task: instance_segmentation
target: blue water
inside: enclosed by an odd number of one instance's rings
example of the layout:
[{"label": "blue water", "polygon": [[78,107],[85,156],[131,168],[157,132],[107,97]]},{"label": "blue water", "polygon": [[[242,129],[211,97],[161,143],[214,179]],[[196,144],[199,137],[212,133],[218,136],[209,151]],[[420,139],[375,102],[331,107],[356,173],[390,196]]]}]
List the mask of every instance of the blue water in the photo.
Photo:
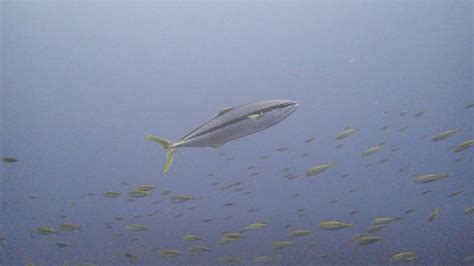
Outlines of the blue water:
[{"label": "blue water", "polygon": [[[449,147],[474,138],[474,108],[464,108],[474,102],[472,1],[405,2],[228,3],[106,3],[86,2],[64,3],[34,3],[1,1],[1,33],[2,59],[0,96],[1,156],[14,156],[18,163],[1,163],[0,265],[77,265],[85,262],[103,265],[215,265],[221,256],[238,257],[240,265],[253,265],[255,256],[271,256],[273,265],[388,265],[390,256],[401,251],[416,252],[416,265],[460,265],[466,256],[474,255],[474,215],[463,215],[464,209],[474,205],[474,147],[455,154]],[[300,104],[298,110],[280,124],[261,132],[229,143],[216,150],[204,148],[178,149],[173,166],[166,175],[161,172],[165,157],[161,146],[143,139],[148,133],[176,140],[216,115],[218,109],[266,99],[292,99]],[[402,217],[376,234],[384,240],[360,247],[351,240],[353,236],[366,232],[372,219],[381,216]],[[244,233],[245,239],[224,245],[217,243],[223,231],[237,232],[256,220],[268,223],[266,228]],[[81,230],[50,235],[33,233],[36,227],[57,227],[63,223],[81,224]],[[157,186],[151,196],[130,201],[127,192],[144,183]],[[353,228],[334,231],[319,230],[319,221],[335,219],[354,224]],[[448,173],[449,178],[426,184],[415,184],[413,174]],[[322,163],[332,163],[334,167],[314,177],[304,177],[308,168]],[[164,258],[152,247],[180,250],[185,255],[175,258]],[[431,137],[443,131],[459,128],[459,133],[443,141],[433,142]],[[361,151],[382,141],[386,147],[374,155],[361,157]],[[336,140],[336,134],[347,126],[358,127],[359,131],[343,140]],[[210,247],[213,251],[193,255],[188,249],[194,243]],[[280,250],[272,250],[272,243],[279,240],[296,241],[293,246]],[[177,204],[169,201],[175,195],[195,196],[195,200]],[[289,237],[289,232],[307,228],[314,233],[300,238]],[[146,225],[150,229],[141,233],[124,228],[133,223]],[[183,240],[185,234],[197,234],[205,240],[192,243]],[[107,198],[102,194],[108,190],[122,192],[118,199]],[[288,181],[281,170],[288,167],[297,178]],[[428,223],[428,216],[440,207],[438,219]],[[226,190],[220,188],[238,181],[243,184]],[[448,198],[449,194],[458,190],[464,191],[458,197]],[[127,251],[139,257],[134,260],[123,256]],[[65,248],[57,248],[57,240],[70,244]],[[426,112],[420,118],[413,117],[418,110]],[[275,150],[282,146],[290,147],[284,153]],[[404,214],[410,207],[416,210],[410,214]],[[392,124],[385,132],[379,128]],[[158,210],[160,215],[146,216]],[[108,230],[105,222],[114,222]],[[315,142],[304,142],[314,136]]]}]

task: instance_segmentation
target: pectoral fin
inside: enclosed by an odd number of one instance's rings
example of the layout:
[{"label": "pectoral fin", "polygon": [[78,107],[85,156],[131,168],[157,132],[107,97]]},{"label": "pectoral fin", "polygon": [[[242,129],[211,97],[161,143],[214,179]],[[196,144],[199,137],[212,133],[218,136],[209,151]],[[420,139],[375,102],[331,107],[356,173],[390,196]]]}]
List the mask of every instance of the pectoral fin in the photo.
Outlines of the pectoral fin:
[{"label": "pectoral fin", "polygon": [[246,116],[249,118],[253,120],[255,120],[259,118],[264,114],[262,113],[256,113],[258,114],[253,114]]}]

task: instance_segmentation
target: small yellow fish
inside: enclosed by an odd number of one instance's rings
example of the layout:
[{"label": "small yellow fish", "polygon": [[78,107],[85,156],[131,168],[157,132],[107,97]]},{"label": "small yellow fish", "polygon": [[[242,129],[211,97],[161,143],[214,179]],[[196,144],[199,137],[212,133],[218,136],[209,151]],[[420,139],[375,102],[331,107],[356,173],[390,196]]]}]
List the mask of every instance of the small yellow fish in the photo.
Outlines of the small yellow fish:
[{"label": "small yellow fish", "polygon": [[380,217],[373,219],[371,222],[371,223],[374,227],[375,225],[388,224],[392,222],[400,220],[400,217]]},{"label": "small yellow fish", "polygon": [[358,128],[354,128],[354,127],[349,126],[345,128],[343,130],[338,133],[337,133],[336,137],[338,140],[343,139],[349,136],[350,136],[359,130]]},{"label": "small yellow fish", "polygon": [[371,226],[367,232],[368,233],[370,234],[375,233],[388,226],[388,222],[387,224],[379,224]]},{"label": "small yellow fish", "polygon": [[41,234],[46,235],[59,233],[59,231],[53,228],[47,227],[39,227],[33,230],[36,231],[34,232]]},{"label": "small yellow fish", "polygon": [[399,252],[390,257],[389,260],[392,263],[407,262],[412,261],[416,259],[416,253],[412,252]]},{"label": "small yellow fish", "polygon": [[295,230],[291,232],[290,231],[290,236],[293,237],[302,237],[310,234],[313,232],[310,230]]},{"label": "small yellow fish", "polygon": [[205,246],[198,245],[194,245],[190,247],[190,251],[193,253],[207,252],[211,252],[211,249]]},{"label": "small yellow fish", "polygon": [[470,207],[465,208],[464,213],[464,215],[470,215],[474,214],[474,206]]},{"label": "small yellow fish", "polygon": [[354,210],[350,212],[349,211],[349,215],[354,215],[358,213],[360,211],[358,210]]},{"label": "small yellow fish", "polygon": [[180,203],[188,201],[194,199],[194,197],[190,196],[175,196],[171,198],[171,202],[176,203]]},{"label": "small yellow fish", "polygon": [[119,196],[121,194],[118,192],[112,191],[108,191],[104,193],[104,196],[110,198],[115,198]]},{"label": "small yellow fish", "polygon": [[468,140],[459,144],[454,147],[453,146],[453,151],[458,153],[463,151],[474,145],[474,139],[470,140]]},{"label": "small yellow fish", "polygon": [[183,238],[184,240],[189,241],[195,241],[202,240],[202,238],[200,236],[191,234],[187,234],[189,235],[185,235]]},{"label": "small yellow fish", "polygon": [[13,157],[2,157],[2,161],[5,163],[14,163],[19,161],[15,158]]},{"label": "small yellow fish", "polygon": [[353,225],[354,224],[345,223],[340,221],[334,220],[329,220],[327,221],[322,221],[319,223],[319,227],[324,230],[337,230],[345,228],[352,227]]},{"label": "small yellow fish", "polygon": [[449,175],[447,174],[442,173],[440,174],[430,174],[415,176],[414,179],[416,183],[426,183],[431,182],[445,178],[449,177]]},{"label": "small yellow fish", "polygon": [[464,263],[469,263],[474,262],[474,255],[468,255],[470,256],[466,256],[463,260]]},{"label": "small yellow fish", "polygon": [[474,103],[470,103],[464,106],[466,110],[467,109],[474,107]]},{"label": "small yellow fish", "polygon": [[59,225],[59,229],[63,231],[70,231],[79,230],[81,227],[82,226],[78,224],[74,224],[64,223],[66,224],[61,224]]},{"label": "small yellow fish", "polygon": [[70,246],[70,245],[62,241],[58,241],[54,244],[59,248],[65,248]]},{"label": "small yellow fish", "polygon": [[435,209],[432,213],[431,213],[429,217],[428,222],[432,222],[433,221],[438,217],[440,210],[440,208]]},{"label": "small yellow fish", "polygon": [[432,137],[432,140],[435,142],[437,142],[445,139],[458,133],[459,131],[459,129],[452,129],[454,130],[450,130],[442,132]]},{"label": "small yellow fish", "polygon": [[150,196],[151,194],[151,192],[147,191],[142,191],[134,190],[136,191],[132,191],[128,193],[130,197],[138,198],[143,197]]},{"label": "small yellow fish", "polygon": [[262,263],[265,264],[270,263],[272,262],[272,258],[268,256],[259,256],[254,258],[254,262],[258,263]]},{"label": "small yellow fish", "polygon": [[293,241],[277,241],[272,243],[272,248],[275,249],[281,249],[286,248],[290,246],[295,244],[297,242]]},{"label": "small yellow fish", "polygon": [[370,155],[374,154],[384,148],[384,144],[377,144],[379,145],[370,146],[370,147],[366,149],[361,152],[361,156],[365,157]]},{"label": "small yellow fish", "polygon": [[126,229],[133,231],[144,231],[149,229],[145,226],[140,224],[130,224],[126,226]]},{"label": "small yellow fish", "polygon": [[139,191],[151,191],[156,188],[155,186],[151,185],[143,185],[138,187],[134,190]]},{"label": "small yellow fish", "polygon": [[414,115],[415,118],[421,117],[424,113],[423,111],[418,111],[420,112],[416,112]]},{"label": "small yellow fish", "polygon": [[267,223],[261,222],[258,222],[250,224],[245,227],[245,230],[252,230],[259,229],[263,228],[267,226]]},{"label": "small yellow fish", "polygon": [[222,238],[226,238],[238,240],[242,239],[244,236],[242,234],[238,233],[234,233],[228,232],[230,233],[226,233],[222,235]]},{"label": "small yellow fish", "polygon": [[462,190],[458,190],[458,191],[453,192],[448,195],[449,198],[453,198],[463,193],[463,192]]},{"label": "small yellow fish", "polygon": [[163,257],[175,257],[182,256],[183,254],[183,253],[177,250],[171,249],[163,249],[158,253]]},{"label": "small yellow fish", "polygon": [[240,259],[236,257],[226,256],[220,256],[222,257],[218,257],[217,260],[219,263],[228,264],[236,262],[238,262]]},{"label": "small yellow fish", "polygon": [[358,235],[353,238],[353,241],[358,245],[364,245],[371,244],[384,239],[381,237],[376,236],[372,235],[362,234],[363,235]]},{"label": "small yellow fish", "polygon": [[310,168],[306,171],[306,176],[313,176],[323,172],[330,168],[333,165],[330,163],[324,163],[326,164],[322,164],[314,166]]},{"label": "small yellow fish", "polygon": [[284,147],[280,147],[276,149],[277,151],[282,152],[286,151],[290,148],[289,147],[283,146]]}]

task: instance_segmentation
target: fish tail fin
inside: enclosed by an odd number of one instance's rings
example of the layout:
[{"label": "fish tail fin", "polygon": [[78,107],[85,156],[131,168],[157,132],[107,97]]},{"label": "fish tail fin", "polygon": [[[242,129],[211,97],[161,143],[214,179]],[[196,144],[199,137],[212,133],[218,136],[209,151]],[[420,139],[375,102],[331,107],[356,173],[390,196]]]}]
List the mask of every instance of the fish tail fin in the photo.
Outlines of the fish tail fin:
[{"label": "fish tail fin", "polygon": [[165,149],[166,153],[166,161],[163,167],[163,172],[166,173],[169,169],[171,166],[173,162],[176,149],[173,142],[169,140],[153,135],[146,135],[144,139],[155,142],[159,144]]}]

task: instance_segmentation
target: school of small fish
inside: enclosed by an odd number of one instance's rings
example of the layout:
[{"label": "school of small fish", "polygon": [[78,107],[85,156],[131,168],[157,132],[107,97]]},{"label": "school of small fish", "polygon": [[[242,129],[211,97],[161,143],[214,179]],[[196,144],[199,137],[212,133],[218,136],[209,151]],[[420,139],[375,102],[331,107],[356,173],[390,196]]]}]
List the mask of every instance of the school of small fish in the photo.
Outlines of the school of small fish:
[{"label": "school of small fish", "polygon": [[[47,240],[46,245],[69,252],[79,245],[81,233],[112,235],[116,241],[128,239],[130,248],[117,250],[118,264],[126,262],[140,264],[142,258],[137,254],[153,253],[158,264],[168,265],[173,264],[181,265],[179,258],[185,256],[206,256],[213,259],[209,264],[241,264],[246,259],[244,255],[233,252],[235,246],[246,246],[252,250],[254,241],[266,246],[265,252],[251,258],[252,263],[278,265],[281,254],[304,248],[317,251],[319,235],[337,235],[337,240],[356,249],[369,248],[376,245],[383,245],[391,255],[384,258],[386,263],[406,263],[420,260],[425,255],[415,248],[403,250],[392,248],[393,235],[387,233],[392,228],[408,231],[410,217],[417,215],[425,227],[434,226],[445,216],[446,207],[453,208],[458,215],[449,219],[469,219],[474,222],[474,202],[469,206],[457,205],[456,200],[472,193],[472,189],[459,184],[451,193],[442,195],[447,203],[437,202],[439,207],[429,209],[408,204],[404,210],[394,210],[383,207],[383,198],[366,198],[367,201],[378,200],[382,208],[369,212],[361,205],[352,204],[348,198],[355,198],[361,185],[347,187],[347,195],[334,195],[325,202],[327,208],[344,204],[347,215],[334,217],[328,215],[314,219],[310,207],[304,206],[293,211],[295,215],[282,226],[275,216],[261,214],[265,208],[256,202],[250,205],[246,202],[260,192],[252,187],[265,172],[265,160],[286,155],[307,160],[303,169],[284,164],[279,170],[282,179],[274,182],[317,182],[318,186],[323,186],[324,182],[350,182],[354,175],[338,170],[345,161],[311,161],[311,149],[299,155],[290,145],[276,145],[274,150],[254,158],[254,164],[244,168],[239,178],[222,178],[217,170],[207,171],[200,169],[204,182],[219,193],[232,195],[219,202],[223,215],[219,216],[206,208],[208,198],[204,195],[191,195],[162,187],[158,179],[155,184],[130,184],[124,181],[99,191],[81,193],[76,201],[68,203],[71,209],[94,198],[94,204],[101,204],[100,200],[110,202],[121,202],[125,204],[146,204],[149,211],[131,214],[117,209],[115,217],[108,217],[101,225],[79,224],[63,214],[58,222],[51,218],[47,223],[39,222],[30,230],[31,241]],[[454,141],[445,150],[451,154],[455,163],[467,160],[472,164],[472,148],[474,139],[461,129],[448,129],[438,132],[427,132],[422,136],[409,135],[411,127],[404,125],[398,129],[394,124],[383,124],[373,130],[381,134],[403,134],[403,138],[413,141],[428,141],[433,145],[441,145],[445,142]],[[431,170],[427,167],[417,167],[424,162],[401,162],[397,173],[402,181],[394,186],[407,186],[421,197],[431,197],[436,194],[443,183],[455,184],[459,173],[454,173],[448,168]],[[379,141],[366,141],[356,155],[365,169],[382,168],[391,163],[396,163],[397,158],[394,154],[403,152],[395,142],[391,143],[388,137]],[[352,140],[370,130],[362,127],[347,126],[334,134],[338,149],[342,153]],[[154,225],[154,220],[169,217],[179,222],[186,221],[186,229],[177,234],[162,231]],[[398,114],[406,119],[422,120],[431,114],[427,111],[406,111],[406,105],[402,105],[402,111]],[[288,198],[274,198],[283,201],[297,200],[308,195],[309,191],[292,191],[288,189]],[[227,151],[216,153],[217,158],[228,164],[239,159]],[[0,158],[6,167],[13,167],[23,162],[9,155]],[[307,148],[325,140],[309,136],[299,141]],[[474,262],[474,252],[458,258],[459,264],[469,264]],[[73,262],[66,260],[63,265],[98,265],[92,261]],[[363,215],[370,217],[370,223],[356,224],[354,218]],[[202,219],[196,220],[185,220],[190,212],[200,212]],[[204,229],[215,228],[216,232],[213,238],[204,237]],[[277,228],[284,233],[277,236],[266,234],[269,228]],[[0,233],[0,247],[8,245],[8,237]],[[177,240],[171,243],[162,242],[162,234]],[[335,254],[317,253],[320,258],[327,259]],[[234,211],[238,206],[250,206],[243,212]],[[474,104],[467,104],[464,111],[472,111]],[[246,219],[245,223],[233,223],[236,218]],[[29,195],[30,200],[41,198],[39,194]],[[36,265],[33,261],[27,260],[24,265]],[[309,223],[299,224],[299,220],[308,219]],[[275,209],[271,211],[278,216],[279,210]],[[377,191],[377,186],[371,186],[372,190]],[[382,175],[374,178],[384,179]],[[386,110],[385,115],[392,113]],[[264,197],[272,198],[271,194]],[[93,227],[100,226],[101,230]]]}]

